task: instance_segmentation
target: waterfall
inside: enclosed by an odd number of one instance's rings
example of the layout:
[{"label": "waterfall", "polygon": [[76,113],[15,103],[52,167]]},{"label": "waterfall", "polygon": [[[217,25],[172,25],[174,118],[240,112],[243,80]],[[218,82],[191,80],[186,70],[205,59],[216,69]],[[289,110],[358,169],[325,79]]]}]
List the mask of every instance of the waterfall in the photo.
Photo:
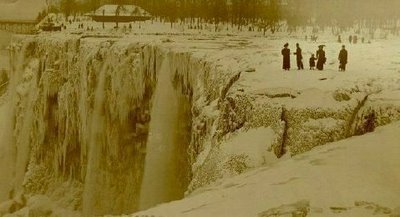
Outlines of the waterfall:
[{"label": "waterfall", "polygon": [[[13,132],[14,118],[14,105],[13,101],[16,93],[10,91],[12,90],[11,85],[16,85],[15,79],[12,79],[9,86],[5,97],[6,97],[4,104],[0,104],[0,169],[1,173],[0,180],[0,202],[4,201],[9,199],[9,194],[13,187],[13,177],[15,173],[14,167],[13,163],[15,162],[15,152]],[[10,50],[10,57],[13,53]],[[9,70],[13,69],[12,64]],[[14,59],[10,58],[10,62]],[[10,71],[14,73],[14,70]]]},{"label": "waterfall", "polygon": [[160,69],[154,96],[151,112],[151,120],[149,128],[149,134],[146,149],[146,154],[144,170],[144,175],[141,188],[140,196],[139,209],[142,210],[149,208],[157,204],[182,198],[183,194],[180,183],[179,176],[180,165],[177,164],[180,152],[179,147],[180,140],[179,123],[179,101],[178,96],[172,84],[170,65],[168,58],[164,58]]},{"label": "waterfall", "polygon": [[[84,216],[117,215],[130,213],[162,203],[182,198],[188,185],[187,171],[191,171],[187,151],[191,136],[191,106],[185,93],[180,89],[180,80],[173,76],[176,71],[171,69],[176,61],[167,58],[163,61],[157,61],[158,53],[151,49],[145,50],[143,54],[119,52],[119,47],[113,48],[111,43],[101,44],[100,48],[91,52],[79,54],[82,59],[78,61],[73,58],[67,58],[72,50],[65,55],[58,56],[58,50],[51,50],[43,63],[37,55],[40,51],[37,44],[28,42],[20,50],[13,52],[8,90],[0,107],[0,203],[21,193],[29,194],[37,190],[50,197],[51,192],[64,188],[61,184],[77,183],[73,190],[81,193],[78,200],[71,202],[74,206],[81,208]],[[41,183],[42,178],[47,180],[48,186]],[[154,80],[156,70],[158,80]],[[158,62],[163,64],[158,68]],[[147,154],[143,151],[146,146]]]},{"label": "waterfall", "polygon": [[[33,98],[35,93],[31,86],[32,82],[28,82],[27,86],[18,86],[26,70],[33,70],[29,66],[25,70],[22,66],[25,61],[24,52],[27,47],[23,47],[17,56],[16,48],[10,51],[10,81],[5,98],[5,103],[0,106],[0,169],[1,173],[0,180],[0,202],[10,198],[22,191],[22,187],[24,176],[29,159],[30,147],[31,119],[33,118],[32,107]],[[17,102],[21,95],[29,96],[20,102],[20,106],[24,108],[23,116],[16,117]],[[21,128],[17,133],[14,129],[17,119],[22,119]],[[28,71],[33,77],[35,76],[33,71]],[[35,60],[33,64],[38,64]],[[12,62],[16,60],[16,63]]]},{"label": "waterfall", "polygon": [[1,173],[0,178],[0,202],[4,201],[9,199],[9,194],[13,187],[14,166],[13,164],[15,161],[15,153],[13,131],[13,118],[12,113],[13,115],[13,110],[11,107],[12,104],[8,101],[7,103],[0,106],[0,139],[1,137],[0,144],[0,169]]},{"label": "waterfall", "polygon": [[102,189],[98,187],[97,181],[100,180],[100,172],[101,174],[100,162],[102,158],[101,153],[104,143],[103,133],[104,131],[104,118],[103,113],[105,93],[105,84],[106,74],[108,67],[107,61],[105,62],[100,72],[99,77],[98,84],[96,88],[95,94],[94,109],[91,118],[90,131],[90,135],[88,143],[89,148],[88,161],[85,182],[83,197],[83,212],[84,216],[93,216],[96,212],[96,203],[97,199],[100,200],[103,198],[97,198],[97,192],[100,192]]}]

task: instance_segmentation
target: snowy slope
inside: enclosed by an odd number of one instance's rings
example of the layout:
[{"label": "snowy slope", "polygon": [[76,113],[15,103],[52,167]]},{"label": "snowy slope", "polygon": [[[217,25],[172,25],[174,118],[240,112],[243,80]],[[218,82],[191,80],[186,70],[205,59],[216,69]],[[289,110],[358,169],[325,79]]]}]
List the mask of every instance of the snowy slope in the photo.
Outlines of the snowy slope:
[{"label": "snowy slope", "polygon": [[[306,216],[300,214],[307,212],[312,216],[357,216],[400,216],[400,198],[400,134],[400,122],[388,126],[379,128],[376,132],[360,137],[352,138],[317,148],[309,152],[267,167],[263,167],[199,190],[192,195],[183,200],[162,205],[144,212],[130,215],[134,217],[152,216],[175,217],[197,217],[212,216],[216,217],[287,216]],[[298,215],[290,215],[295,211]]]}]

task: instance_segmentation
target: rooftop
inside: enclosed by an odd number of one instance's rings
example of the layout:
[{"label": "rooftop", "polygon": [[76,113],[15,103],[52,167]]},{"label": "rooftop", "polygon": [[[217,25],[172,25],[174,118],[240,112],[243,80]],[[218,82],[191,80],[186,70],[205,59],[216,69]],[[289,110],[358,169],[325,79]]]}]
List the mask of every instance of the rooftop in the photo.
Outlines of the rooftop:
[{"label": "rooftop", "polygon": [[126,16],[151,16],[149,12],[146,11],[140,7],[133,5],[104,5],[97,9],[93,15],[100,16]]}]

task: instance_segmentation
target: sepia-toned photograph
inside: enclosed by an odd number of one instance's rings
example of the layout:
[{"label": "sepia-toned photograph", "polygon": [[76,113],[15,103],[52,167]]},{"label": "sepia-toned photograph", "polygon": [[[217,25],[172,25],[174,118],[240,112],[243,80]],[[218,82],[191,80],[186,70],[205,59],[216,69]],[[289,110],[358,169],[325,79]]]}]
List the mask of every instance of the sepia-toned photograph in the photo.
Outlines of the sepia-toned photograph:
[{"label": "sepia-toned photograph", "polygon": [[0,217],[400,217],[400,0],[0,0]]}]

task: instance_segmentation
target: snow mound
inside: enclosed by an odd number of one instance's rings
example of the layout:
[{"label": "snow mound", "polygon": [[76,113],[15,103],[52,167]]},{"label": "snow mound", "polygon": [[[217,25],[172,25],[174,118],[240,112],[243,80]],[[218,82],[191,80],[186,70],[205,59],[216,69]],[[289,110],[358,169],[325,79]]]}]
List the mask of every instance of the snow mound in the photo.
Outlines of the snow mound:
[{"label": "snow mound", "polygon": [[379,128],[373,133],[336,142],[329,145],[316,148],[309,152],[269,166],[256,169],[205,188],[182,200],[162,205],[146,211],[131,215],[132,217],[145,216],[203,217],[207,216],[230,217],[257,216],[261,217],[274,216],[352,216],[356,217],[377,216],[398,216],[400,201],[400,188],[398,184],[400,180],[400,162],[398,158],[400,153],[399,138],[400,122],[391,125]]}]

